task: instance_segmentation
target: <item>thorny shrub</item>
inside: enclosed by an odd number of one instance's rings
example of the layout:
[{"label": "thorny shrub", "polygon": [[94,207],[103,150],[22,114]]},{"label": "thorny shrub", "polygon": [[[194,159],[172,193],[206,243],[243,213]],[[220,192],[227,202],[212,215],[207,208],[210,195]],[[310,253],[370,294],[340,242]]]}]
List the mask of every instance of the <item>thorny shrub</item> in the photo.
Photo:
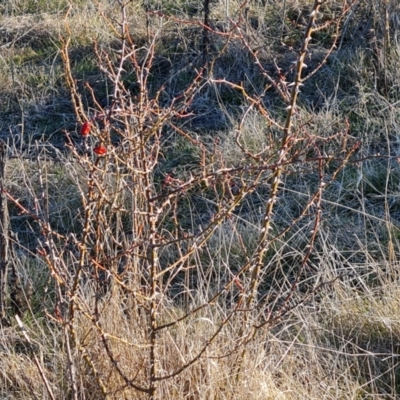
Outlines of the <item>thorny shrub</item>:
[{"label": "thorny shrub", "polygon": [[[353,3],[344,2],[333,18],[319,22],[321,0],[314,0],[297,59],[288,70],[279,69],[272,76],[250,43],[252,39],[242,25],[244,9],[238,21],[230,20],[228,31],[212,29],[206,17],[204,23],[180,20],[155,11],[146,13],[149,21],[158,21],[158,28],[149,27],[147,43],[137,43],[129,29],[127,6],[120,2],[121,17],[118,22],[103,15],[105,23],[112,25],[117,39],[108,50],[94,43],[97,62],[112,92],[107,105],[90,82],[81,87],[73,76],[70,57],[70,34],[62,39],[62,58],[80,135],[67,131],[68,148],[81,175],[81,206],[76,210],[78,227],[75,232],[60,232],[53,226],[47,215],[45,187],[33,210],[28,209],[7,191],[6,196],[23,212],[32,215],[41,229],[37,254],[48,266],[54,285],[54,310],[47,315],[63,332],[69,372],[69,387],[74,399],[81,398],[83,370],[91,383],[91,391],[105,396],[122,392],[148,395],[151,399],[162,398],[172,391],[169,383],[188,373],[208,357],[230,357],[233,374],[240,375],[247,344],[280,321],[301,303],[309,300],[330,280],[322,278],[310,261],[322,219],[321,200],[326,189],[350,160],[360,144],[349,135],[349,123],[343,120],[341,130],[329,136],[311,131],[299,112],[298,97],[310,77],[317,73],[334,47],[337,39],[335,34],[325,59],[313,70],[304,74],[306,56],[314,34],[328,28],[337,30]],[[202,55],[192,64],[188,82],[176,92],[166,89],[166,84],[154,81],[157,43],[165,21],[195,26],[202,34]],[[219,140],[191,132],[183,122],[195,116],[195,101],[223,88],[239,95],[245,103],[235,129],[236,160],[224,160]],[[264,84],[256,90],[213,74],[214,62],[232,43],[241,46]],[[284,219],[285,181],[304,173],[314,177],[313,190],[299,206],[296,216]],[[177,142],[186,144],[197,155],[189,167],[167,168],[167,147]],[[280,263],[273,253],[292,232],[299,236],[301,250],[291,265]],[[249,115],[258,115],[265,123],[265,140],[255,149],[244,136]],[[234,237],[237,248],[224,251],[218,240],[220,230],[229,230]],[[191,329],[205,329],[202,341],[192,348],[184,342]],[[271,111],[265,99],[272,91],[280,97],[276,110]],[[91,108],[86,110],[82,99],[82,90],[91,95]],[[210,50],[212,41],[219,42],[220,54]],[[48,395],[54,398],[51,387],[47,384]]]}]

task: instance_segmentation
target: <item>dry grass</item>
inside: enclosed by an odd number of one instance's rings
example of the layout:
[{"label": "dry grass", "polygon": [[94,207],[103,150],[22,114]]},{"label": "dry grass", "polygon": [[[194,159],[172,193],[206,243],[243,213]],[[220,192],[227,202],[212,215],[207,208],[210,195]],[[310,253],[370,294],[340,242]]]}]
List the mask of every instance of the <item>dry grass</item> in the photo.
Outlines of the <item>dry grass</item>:
[{"label": "dry grass", "polygon": [[[255,253],[272,176],[265,174],[226,219],[213,226],[213,219],[256,175],[247,172],[210,184],[193,185],[169,204],[158,233],[171,238],[184,231],[182,246],[173,241],[159,252],[161,268],[167,268],[189,250],[204,227],[212,225],[206,244],[196,249],[178,270],[164,274],[156,294],[158,325],[174,321],[197,307],[207,306],[157,335],[158,374],[168,374],[193,359],[197,361],[178,374],[158,383],[158,399],[398,399],[400,391],[399,246],[399,188],[400,182],[398,122],[400,44],[398,40],[397,2],[362,1],[343,19],[338,44],[323,67],[303,85],[293,126],[304,137],[320,135],[320,151],[327,156],[337,149],[341,137],[327,140],[350,125],[349,140],[361,140],[362,146],[339,175],[334,161],[326,166],[324,176],[335,179],[322,195],[320,231],[298,285],[296,278],[308,244],[314,216],[312,210],[297,221],[318,187],[319,177],[306,151],[286,168],[275,209],[271,233],[280,235],[262,257],[263,269],[259,279],[260,309],[232,311],[240,304],[241,286],[250,286],[250,276],[243,273],[238,283],[233,278]],[[70,51],[72,70],[88,113],[97,107],[84,83],[89,81],[103,107],[111,104],[112,80],[100,71],[93,42],[116,57],[117,35],[106,22],[120,17],[118,3],[75,1],[69,10],[67,3],[13,0],[1,6],[0,81],[0,137],[8,142],[6,190],[33,214],[23,213],[17,203],[9,202],[11,238],[9,324],[2,326],[0,337],[0,397],[6,399],[51,399],[45,380],[56,399],[143,399],[148,397],[127,383],[126,376],[141,387],[149,382],[149,274],[135,275],[142,260],[132,252],[122,258],[120,253],[134,242],[130,204],[134,202],[132,185],[131,177],[117,175],[119,154],[113,150],[98,188],[119,198],[117,218],[108,202],[98,224],[111,227],[103,231],[105,240],[96,249],[102,254],[111,253],[108,260],[92,257],[99,262],[109,262],[114,280],[121,259],[131,267],[126,288],[117,280],[106,283],[91,279],[92,272],[86,269],[76,297],[74,322],[62,319],[69,305],[58,302],[73,286],[57,287],[57,279],[73,276],[79,268],[79,242],[85,222],[84,201],[90,187],[90,167],[97,159],[84,157],[78,124],[67,87],[60,52],[67,25],[72,33]],[[238,38],[212,34],[209,51],[215,80],[200,87],[190,106],[188,118],[175,122],[186,136],[163,127],[158,165],[154,169],[154,187],[161,192],[168,174],[178,181],[187,181],[203,168],[202,151],[206,149],[208,170],[258,164],[245,152],[273,159],[283,135],[255,108],[246,114],[250,103],[235,85],[241,84],[254,99],[263,94],[262,103],[276,121],[283,123],[287,107],[273,89],[263,91],[269,80],[256,67],[250,51],[254,49],[265,72],[278,79],[278,66],[289,83],[293,78],[292,62],[296,56],[313,1],[249,3],[241,9],[236,3],[211,4],[211,27],[221,33],[228,29],[227,13],[238,21],[240,10],[248,47]],[[148,90],[151,97],[164,84],[158,103],[163,108],[192,81],[201,63],[201,4],[164,2],[149,4],[150,9],[192,21],[183,23],[153,15],[147,17],[139,1],[128,5],[129,29],[145,56],[147,36],[158,31]],[[309,71],[318,66],[328,52],[335,33],[331,28],[315,35],[306,62]],[[243,351],[237,349],[251,326],[282,310],[282,299],[290,293],[288,304],[297,306],[256,330]],[[42,227],[33,216],[36,210],[62,237],[46,243]],[[136,103],[138,96],[134,67],[127,65],[124,82]],[[343,2],[329,1],[321,9],[323,21],[338,11]],[[58,252],[50,269],[42,254],[54,244]],[[19,312],[30,340],[30,345],[13,318]],[[74,328],[73,352],[67,349],[69,322]],[[233,85],[216,85],[217,79],[225,79]],[[77,150],[75,154],[68,145],[67,133]],[[33,357],[37,357],[44,372],[39,371]],[[71,379],[71,360],[77,376]],[[385,10],[390,15],[386,32]],[[220,290],[218,300],[208,302]],[[85,205],[88,210],[98,198]]]}]

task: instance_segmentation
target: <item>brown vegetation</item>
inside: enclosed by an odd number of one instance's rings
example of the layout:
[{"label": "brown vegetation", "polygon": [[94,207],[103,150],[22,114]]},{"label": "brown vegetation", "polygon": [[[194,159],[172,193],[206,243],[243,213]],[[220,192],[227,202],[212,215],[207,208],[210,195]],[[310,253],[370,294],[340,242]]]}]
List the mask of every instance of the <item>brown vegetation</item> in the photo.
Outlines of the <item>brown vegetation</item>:
[{"label": "brown vegetation", "polygon": [[254,3],[123,2],[79,1],[52,3],[15,0],[0,6],[2,39],[0,46],[1,95],[0,216],[1,395],[5,398],[92,399],[323,399],[398,398],[400,323],[398,319],[398,195],[400,176],[398,157],[399,45],[395,1],[294,1]]}]

